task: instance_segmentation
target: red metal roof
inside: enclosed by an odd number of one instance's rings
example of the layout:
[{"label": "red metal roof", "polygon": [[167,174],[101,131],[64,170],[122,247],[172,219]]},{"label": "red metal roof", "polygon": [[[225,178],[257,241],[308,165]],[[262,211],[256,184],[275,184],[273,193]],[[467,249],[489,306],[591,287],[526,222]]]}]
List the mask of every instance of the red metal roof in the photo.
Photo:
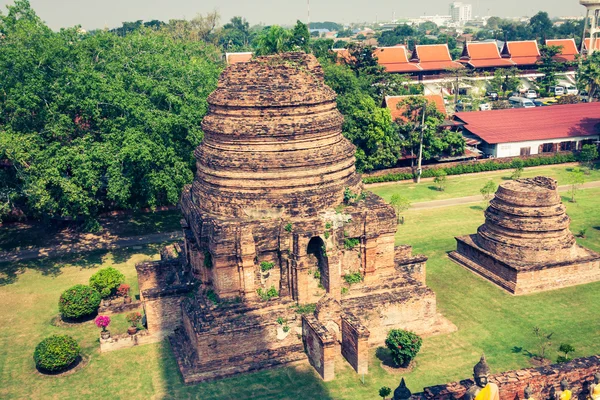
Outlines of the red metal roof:
[{"label": "red metal roof", "polygon": [[383,66],[387,72],[416,72],[422,69],[415,63],[409,63],[406,47],[402,45],[392,47],[380,47],[374,50],[373,55],[377,57],[378,64]]},{"label": "red metal roof", "polygon": [[600,102],[587,103],[516,109],[496,110],[481,112],[458,112],[453,116],[466,124],[465,129],[490,144],[518,142],[534,140],[556,139],[583,136],[600,135]]},{"label": "red metal roof", "polygon": [[503,49],[502,54],[509,56],[512,61],[518,66],[531,65],[536,64],[540,57],[539,49],[536,41],[532,40],[530,41],[522,41],[506,42]]},{"label": "red metal roof", "polygon": [[509,59],[502,58],[498,50],[498,48],[495,42],[484,42],[476,43],[470,42],[465,44],[465,46],[461,60],[462,61],[476,68],[493,67],[509,67],[515,64]]},{"label": "red metal roof", "polygon": [[[406,118],[402,115],[405,109],[402,107],[398,107],[398,104],[404,99],[410,97],[416,97],[414,96],[409,95],[405,96],[385,96],[386,107],[390,110],[393,120],[399,119],[405,122]],[[437,94],[438,95],[430,95],[420,96],[426,98],[428,102],[436,105],[437,110],[445,116],[447,114],[446,111],[443,98],[441,95]]]},{"label": "red metal roof", "polygon": [[562,39],[546,40],[546,46],[557,46],[561,47],[561,53],[556,55],[554,58],[558,61],[574,61],[576,57],[579,53],[576,46],[575,40],[571,38],[572,39]]},{"label": "red metal roof", "polygon": [[240,52],[238,53],[226,53],[226,59],[227,65],[230,65],[242,62],[247,62],[251,60],[254,53],[250,52]]}]

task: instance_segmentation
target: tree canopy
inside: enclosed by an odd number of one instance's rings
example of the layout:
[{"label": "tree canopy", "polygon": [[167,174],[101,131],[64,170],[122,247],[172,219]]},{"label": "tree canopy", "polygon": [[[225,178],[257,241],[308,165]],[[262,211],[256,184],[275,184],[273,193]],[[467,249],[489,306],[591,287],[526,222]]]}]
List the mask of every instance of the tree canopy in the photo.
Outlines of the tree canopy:
[{"label": "tree canopy", "polygon": [[203,138],[199,123],[207,110],[206,98],[214,89],[222,66],[214,46],[186,38],[176,39],[166,33],[142,27],[122,38],[111,32],[98,32],[94,35],[80,34],[77,27],[54,32],[47,27],[31,8],[28,0],[17,0],[0,19],[0,83],[0,159],[6,160],[9,167],[1,169],[0,213],[19,208],[29,215],[71,219],[82,217],[91,221],[101,211],[117,208],[126,209],[176,203],[183,186],[193,179],[193,150]]}]

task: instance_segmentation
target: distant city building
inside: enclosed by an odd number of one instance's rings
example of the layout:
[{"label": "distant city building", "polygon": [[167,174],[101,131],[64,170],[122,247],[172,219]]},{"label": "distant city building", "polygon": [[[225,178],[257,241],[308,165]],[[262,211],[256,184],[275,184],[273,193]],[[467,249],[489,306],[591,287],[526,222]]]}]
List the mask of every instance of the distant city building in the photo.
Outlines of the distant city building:
[{"label": "distant city building", "polygon": [[437,15],[433,16],[423,16],[416,18],[412,18],[409,20],[411,23],[419,25],[425,22],[432,22],[439,26],[443,26],[448,25],[448,23],[452,22],[452,17],[449,15]]},{"label": "distant city building", "polygon": [[450,4],[450,14],[453,22],[463,24],[471,20],[472,18],[472,4],[467,4],[460,2],[454,2]]}]

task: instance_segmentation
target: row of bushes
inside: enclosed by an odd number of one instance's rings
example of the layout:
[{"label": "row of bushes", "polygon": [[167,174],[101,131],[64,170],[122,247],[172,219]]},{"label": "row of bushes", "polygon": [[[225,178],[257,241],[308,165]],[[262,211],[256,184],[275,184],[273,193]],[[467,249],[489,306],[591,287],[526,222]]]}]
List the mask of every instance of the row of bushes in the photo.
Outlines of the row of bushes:
[{"label": "row of bushes", "polygon": [[[436,177],[440,171],[444,171],[448,175],[456,175],[472,173],[510,169],[515,168],[513,162],[500,162],[492,160],[480,163],[475,163],[446,167],[423,169],[421,177],[424,178]],[[523,167],[531,167],[543,165],[548,165],[565,163],[578,161],[574,154],[555,154],[554,156],[548,157],[536,157],[523,160]],[[415,174],[410,171],[405,173],[395,173],[378,176],[367,177],[363,178],[363,182],[367,184],[372,183],[389,182],[414,179]]]}]

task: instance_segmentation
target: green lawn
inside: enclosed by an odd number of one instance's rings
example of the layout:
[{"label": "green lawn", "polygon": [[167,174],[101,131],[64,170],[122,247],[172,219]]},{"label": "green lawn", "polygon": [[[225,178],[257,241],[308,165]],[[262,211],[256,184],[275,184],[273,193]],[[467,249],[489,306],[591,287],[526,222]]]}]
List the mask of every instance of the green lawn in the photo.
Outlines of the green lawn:
[{"label": "green lawn", "polygon": [[[502,170],[495,172],[449,176],[447,178],[447,185],[444,191],[438,191],[435,186],[433,180],[426,180],[417,185],[416,183],[410,182],[399,183],[368,187],[368,190],[381,196],[388,202],[392,196],[397,193],[406,198],[411,202],[418,202],[447,199],[458,197],[463,197],[480,194],[480,190],[491,178],[497,185],[511,178],[512,170]],[[559,185],[565,185],[569,184],[569,174],[573,166],[556,165],[553,166],[530,168],[524,170],[522,177],[547,176],[552,177],[558,181]],[[600,181],[600,169],[594,169],[589,175],[585,175],[585,182]]]},{"label": "green lawn", "polygon": [[[305,363],[194,386],[183,386],[168,345],[161,343],[101,354],[98,350],[98,329],[90,322],[74,327],[55,327],[50,323],[58,311],[57,301],[61,291],[76,283],[85,283],[99,266],[113,265],[123,272],[136,293],[137,287],[134,266],[135,262],[156,257],[158,246],[148,246],[140,250],[126,250],[110,253],[93,253],[79,259],[17,265],[0,265],[0,279],[7,270],[12,274],[0,288],[0,376],[0,399],[38,398],[51,399],[121,398],[139,399],[375,399],[380,386],[396,387],[401,377],[383,371],[372,350],[369,374],[364,377],[365,384],[341,358],[336,364],[336,380],[324,384]],[[472,204],[431,210],[409,210],[405,215],[407,222],[398,229],[397,242],[414,245],[415,251],[429,256],[427,282],[437,294],[439,310],[460,328],[454,333],[425,339],[416,369],[405,376],[410,389],[417,392],[423,387],[468,377],[483,350],[494,372],[530,366],[526,351],[536,352],[531,330],[536,325],[554,333],[550,358],[556,358],[559,344],[567,341],[576,348],[575,357],[600,353],[600,343],[597,339],[600,332],[600,282],[523,297],[514,297],[450,261],[445,254],[456,246],[453,236],[472,233],[483,220],[482,206]],[[55,333],[69,333],[77,339],[90,360],[89,364],[75,374],[62,377],[48,377],[37,375],[32,358],[33,349],[42,338]],[[582,244],[600,252],[600,209],[597,202],[600,188],[580,191],[577,203],[566,203],[574,231],[587,226],[587,239],[578,239]],[[117,317],[117,323],[109,328],[114,332],[124,332],[126,322]]]}]

